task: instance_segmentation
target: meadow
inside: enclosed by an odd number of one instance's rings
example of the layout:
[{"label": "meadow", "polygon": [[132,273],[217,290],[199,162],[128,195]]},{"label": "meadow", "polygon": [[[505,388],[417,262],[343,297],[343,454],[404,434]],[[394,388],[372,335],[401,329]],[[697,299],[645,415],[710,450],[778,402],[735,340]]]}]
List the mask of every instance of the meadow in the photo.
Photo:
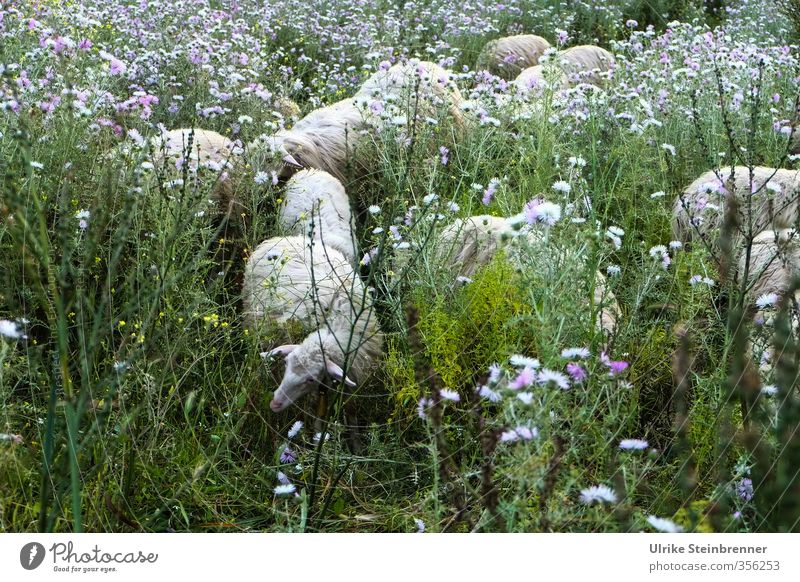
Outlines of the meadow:
[{"label": "meadow", "polygon": [[[702,172],[728,165],[795,168],[800,73],[795,22],[773,2],[666,0],[557,1],[331,0],[0,0],[0,531],[111,532],[423,532],[795,532],[800,530],[800,336],[793,290],[762,303],[769,321],[752,318],[755,305],[732,266],[753,238],[727,214],[718,246],[676,240],[671,225],[675,197]],[[312,395],[277,415],[269,407],[282,370],[259,356],[273,344],[268,330],[254,329],[242,317],[242,279],[246,260],[261,241],[274,235],[284,187],[276,174],[248,164],[217,170],[160,163],[146,145],[164,127],[214,130],[243,146],[294,123],[314,109],[352,95],[371,73],[415,57],[452,70],[472,120],[458,140],[435,118],[416,125],[397,120],[353,153],[370,172],[345,176],[361,251],[359,274],[371,291],[385,340],[383,357],[369,380],[351,393],[329,392],[330,412],[321,416]],[[519,33],[541,34],[556,47],[595,43],[613,52],[617,64],[600,89],[584,85],[525,98],[506,81],[475,69],[476,57],[488,40]],[[501,254],[467,280],[452,280],[427,242],[432,225],[474,215],[512,216],[521,213],[542,233],[543,243],[524,248],[515,261]],[[602,273],[621,310],[612,334],[597,329],[596,273]],[[212,194],[223,174],[235,184],[236,212],[227,214]],[[344,407],[355,407],[362,426],[359,446],[351,445]],[[556,208],[543,218],[534,212],[544,201]],[[300,114],[281,107],[288,99],[299,104]]]}]

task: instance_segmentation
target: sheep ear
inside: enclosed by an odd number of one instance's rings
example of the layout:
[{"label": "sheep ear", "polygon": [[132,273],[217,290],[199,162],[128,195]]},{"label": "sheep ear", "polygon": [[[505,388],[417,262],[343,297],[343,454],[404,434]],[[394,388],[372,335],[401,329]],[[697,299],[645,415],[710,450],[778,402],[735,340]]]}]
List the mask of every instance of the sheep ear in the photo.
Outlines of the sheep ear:
[{"label": "sheep ear", "polygon": [[351,387],[355,387],[357,384],[348,377],[344,375],[343,369],[337,364],[329,360],[327,363],[326,368],[329,375],[334,379],[341,381],[344,377],[344,382],[347,386]]},{"label": "sheep ear", "polygon": [[292,154],[287,153],[282,159],[284,163],[285,163],[294,167],[300,168],[304,167],[296,159]]},{"label": "sheep ear", "polygon": [[277,356],[287,356],[299,346],[296,344],[286,344],[273,349],[268,352],[261,352],[260,354],[263,359],[268,360],[273,358]]}]

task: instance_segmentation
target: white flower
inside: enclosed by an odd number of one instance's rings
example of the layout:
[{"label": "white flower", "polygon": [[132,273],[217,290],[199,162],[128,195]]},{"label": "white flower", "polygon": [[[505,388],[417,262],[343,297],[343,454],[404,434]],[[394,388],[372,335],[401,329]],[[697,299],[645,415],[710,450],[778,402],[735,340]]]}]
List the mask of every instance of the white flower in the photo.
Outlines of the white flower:
[{"label": "white flower", "polygon": [[620,274],[621,270],[621,268],[617,265],[608,265],[606,269],[607,273],[611,276],[615,276]]},{"label": "white flower", "polygon": [[455,391],[447,389],[442,389],[439,391],[441,398],[455,402],[460,402],[460,395]]},{"label": "white flower", "polygon": [[604,485],[598,485],[582,490],[581,492],[580,501],[586,504],[591,504],[595,502],[602,503],[617,503],[617,495],[612,489]]},{"label": "white flower", "polygon": [[571,186],[568,182],[564,181],[558,181],[553,184],[552,188],[558,192],[567,193],[571,192]]},{"label": "white flower", "polygon": [[670,144],[664,143],[662,145],[661,143],[661,148],[665,151],[669,152],[672,156],[676,156],[676,150],[674,146]]},{"label": "white flower", "polygon": [[579,358],[583,359],[588,358],[591,354],[588,348],[582,347],[575,348],[569,348],[562,350],[561,355],[562,358],[569,359]]},{"label": "white flower", "polygon": [[653,199],[661,198],[665,196],[665,192],[663,191],[660,191],[653,193],[649,196]]},{"label": "white flower", "polygon": [[542,384],[547,384],[551,382],[555,383],[561,390],[568,390],[570,387],[569,381],[566,375],[558,371],[550,370],[545,368],[540,371],[537,376],[537,383]]},{"label": "white flower", "polygon": [[613,235],[620,237],[624,236],[625,232],[622,228],[615,226],[612,226],[608,227],[607,232]]},{"label": "white flower", "polygon": [[296,490],[296,486],[290,483],[286,484],[282,484],[275,487],[274,490],[275,495],[288,495],[294,493]]},{"label": "white flower", "polygon": [[501,367],[496,363],[489,366],[489,376],[488,381],[493,384],[497,383],[501,377],[502,371]]},{"label": "white flower", "polygon": [[531,440],[538,437],[538,429],[534,427],[535,428],[531,428],[524,426],[517,426],[515,430],[518,436],[524,440]]},{"label": "white flower", "polygon": [[777,394],[779,389],[776,385],[767,385],[762,387],[761,391],[764,395],[769,396],[773,396]]},{"label": "white flower", "polygon": [[292,426],[289,431],[287,436],[290,439],[294,438],[300,431],[304,425],[303,421],[296,421]]},{"label": "white flower", "polygon": [[627,450],[641,450],[646,449],[649,445],[647,441],[640,439],[622,439],[619,445],[620,449]]},{"label": "white flower", "polygon": [[683,528],[679,526],[669,519],[661,518],[652,515],[647,518],[647,521],[651,526],[659,531],[669,533],[678,533],[683,531]]},{"label": "white flower", "polygon": [[494,403],[499,402],[501,398],[500,394],[485,385],[481,385],[478,390],[478,395],[483,398],[487,399],[489,401]]},{"label": "white flower", "polygon": [[426,195],[423,199],[423,204],[428,205],[429,205],[438,200],[438,195],[434,193],[433,193]]},{"label": "white flower", "polygon": [[528,392],[520,392],[517,396],[517,397],[522,403],[526,405],[530,405],[533,399],[533,394],[532,394]]},{"label": "white flower", "polygon": [[30,161],[30,165],[32,168],[39,169],[43,169],[44,165],[42,163],[34,161]]},{"label": "white flower", "polygon": [[424,533],[426,527],[424,521],[418,518],[414,518],[414,522],[417,528],[417,533]]},{"label": "white flower", "polygon": [[667,254],[667,250],[666,246],[662,245],[657,245],[652,247],[649,251],[649,255],[653,258],[660,258]]},{"label": "white flower", "polygon": [[454,213],[458,212],[460,209],[460,207],[457,203],[453,201],[448,204],[448,210]]},{"label": "white flower", "polygon": [[682,242],[677,240],[672,240],[674,241],[670,241],[669,246],[672,249],[679,249],[683,246]]},{"label": "white flower", "polygon": [[773,306],[777,302],[779,298],[776,293],[769,293],[759,296],[756,301],[755,304],[759,309],[763,309],[767,307]]},{"label": "white flower", "polygon": [[500,441],[505,443],[517,441],[520,437],[516,431],[512,430],[507,430],[502,433],[500,437]]},{"label": "white flower", "polygon": [[0,319],[0,335],[12,339],[19,339],[25,337],[19,328],[19,326],[16,322],[4,319]]},{"label": "white flower", "polygon": [[271,177],[269,173],[261,171],[256,174],[254,178],[254,182],[258,185],[263,185],[271,181]]},{"label": "white flower", "polygon": [[472,282],[472,279],[468,277],[464,276],[458,276],[456,279],[457,282],[462,284],[465,285]]},{"label": "white flower", "polygon": [[372,205],[368,207],[368,212],[373,215],[375,215],[380,214],[381,210],[381,207],[376,205]]},{"label": "white flower", "polygon": [[519,368],[530,367],[528,368],[537,369],[540,367],[540,363],[538,359],[528,357],[520,355],[512,355],[509,360],[512,366]]}]

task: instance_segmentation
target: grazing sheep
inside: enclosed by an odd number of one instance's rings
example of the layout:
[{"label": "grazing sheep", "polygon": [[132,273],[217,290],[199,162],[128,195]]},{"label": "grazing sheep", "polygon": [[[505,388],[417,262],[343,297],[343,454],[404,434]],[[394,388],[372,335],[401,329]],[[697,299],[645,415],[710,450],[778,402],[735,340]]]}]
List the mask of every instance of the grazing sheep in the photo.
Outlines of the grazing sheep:
[{"label": "grazing sheep", "polygon": [[506,37],[489,41],[481,51],[476,62],[475,70],[485,70],[506,80],[514,79],[523,70],[538,64],[541,56],[551,45],[545,38],[531,34]]},{"label": "grazing sheep", "polygon": [[[782,229],[793,225],[798,216],[798,195],[800,191],[800,182],[797,171],[756,166],[753,170],[752,189],[750,171],[746,166],[722,167],[719,171],[708,171],[691,183],[676,199],[673,206],[672,225],[675,238],[684,242],[705,238],[710,245],[715,246],[724,217],[726,200],[729,194],[731,174],[734,193],[738,202],[738,212],[742,229],[748,230],[748,216],[751,208],[754,233],[770,229]],[[754,192],[748,203],[750,191]]]},{"label": "grazing sheep", "polygon": [[[363,131],[364,125],[364,112],[356,106],[354,99],[345,99],[332,105],[314,110],[300,120],[290,129],[281,129],[273,135],[260,137],[247,148],[251,163],[256,170],[275,169],[279,178],[287,179],[300,168],[315,168],[328,172],[340,180],[344,180],[347,164]],[[275,155],[281,159],[276,170],[273,164]]]},{"label": "grazing sheep", "polygon": [[519,92],[525,94],[535,89],[543,89],[551,86],[554,90],[565,89],[569,87],[569,81],[567,76],[560,67],[555,66],[549,69],[543,65],[537,65],[523,70],[516,78],[513,83],[517,88]]},{"label": "grazing sheep", "polygon": [[600,74],[610,70],[615,61],[613,54],[603,48],[592,45],[580,45],[563,50],[556,54],[554,58],[559,67],[564,71],[573,85],[576,81],[600,86],[603,82]]},{"label": "grazing sheep", "polygon": [[[257,169],[274,169],[280,179],[287,179],[300,168],[315,168],[323,170],[344,181],[347,166],[358,146],[363,140],[388,125],[392,117],[379,113],[383,103],[374,99],[386,100],[390,105],[407,103],[414,107],[417,119],[434,116],[440,107],[447,107],[449,118],[457,130],[464,124],[461,110],[462,98],[448,72],[433,63],[413,60],[405,64],[392,66],[387,71],[378,71],[367,79],[355,96],[313,111],[301,119],[290,129],[282,129],[270,136],[264,136],[248,147],[253,167]],[[369,169],[354,164],[355,172],[364,172]],[[276,169],[273,164],[275,156],[281,159]],[[403,100],[414,94],[414,99],[409,102]],[[408,113],[406,108],[400,107],[402,113]]]},{"label": "grazing sheep", "polygon": [[[800,275],[800,235],[793,229],[785,229],[777,231],[770,230],[761,232],[753,238],[747,273],[747,295],[749,303],[762,296],[773,293],[779,296],[785,293],[789,287],[793,276]],[[747,259],[746,253],[742,253],[739,262],[739,273],[744,276]]]},{"label": "grazing sheep", "polygon": [[[470,278],[482,267],[488,264],[501,248],[512,249],[516,240],[523,239],[530,245],[538,244],[542,240],[539,231],[527,228],[521,216],[506,218],[482,215],[457,220],[443,230],[438,237],[435,246],[437,254],[437,262],[451,269],[456,277]],[[597,273],[593,298],[595,304],[602,307],[598,313],[597,328],[609,334],[613,333],[620,315],[620,310],[614,295],[607,287],[606,281],[602,273]]]},{"label": "grazing sheep", "polygon": [[281,325],[296,321],[305,329],[313,329],[301,344],[285,344],[261,355],[266,359],[282,354],[286,359],[286,371],[270,405],[272,411],[279,412],[324,381],[326,376],[352,387],[364,381],[382,353],[382,337],[373,308],[371,296],[344,256],[340,252],[319,243],[311,245],[305,237],[270,238],[257,247],[247,263],[243,288],[244,317],[247,324],[255,327],[264,322]]},{"label": "grazing sheep", "polygon": [[[788,291],[794,277],[800,275],[800,236],[795,229],[785,229],[778,231],[764,231],[754,237],[747,271],[745,300],[746,312],[752,314],[756,325],[751,336],[748,351],[759,363],[759,369],[765,378],[770,376],[774,370],[775,354],[774,331],[775,302]],[[796,338],[800,323],[797,307],[800,302],[800,290],[795,292],[794,300],[790,307],[791,325]],[[745,268],[748,262],[746,253],[742,253],[738,265],[740,276],[745,277]]]},{"label": "grazing sheep", "polygon": [[379,71],[370,76],[361,86],[355,97],[367,99],[379,98],[382,102],[396,101],[409,105],[398,109],[401,114],[414,113],[417,118],[436,118],[439,111],[446,105],[449,120],[458,130],[462,129],[464,121],[462,110],[463,98],[452,77],[452,73],[431,62],[412,59],[406,63],[394,65],[384,71]]},{"label": "grazing sheep", "polygon": [[313,238],[321,239],[324,245],[340,252],[352,263],[357,255],[356,242],[353,232],[352,217],[349,199],[341,182],[327,172],[314,169],[298,171],[287,183],[283,198],[284,200],[279,213],[279,224],[290,234],[307,236],[313,224]]}]

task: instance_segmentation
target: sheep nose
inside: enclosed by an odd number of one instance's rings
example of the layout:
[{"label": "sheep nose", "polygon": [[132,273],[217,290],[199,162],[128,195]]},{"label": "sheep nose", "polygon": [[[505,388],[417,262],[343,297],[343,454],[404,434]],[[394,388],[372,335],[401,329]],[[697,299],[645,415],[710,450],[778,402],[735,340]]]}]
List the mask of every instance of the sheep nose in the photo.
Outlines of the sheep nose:
[{"label": "sheep nose", "polygon": [[283,402],[278,400],[273,399],[270,403],[270,407],[272,411],[277,413],[284,409],[284,407],[287,405]]}]

